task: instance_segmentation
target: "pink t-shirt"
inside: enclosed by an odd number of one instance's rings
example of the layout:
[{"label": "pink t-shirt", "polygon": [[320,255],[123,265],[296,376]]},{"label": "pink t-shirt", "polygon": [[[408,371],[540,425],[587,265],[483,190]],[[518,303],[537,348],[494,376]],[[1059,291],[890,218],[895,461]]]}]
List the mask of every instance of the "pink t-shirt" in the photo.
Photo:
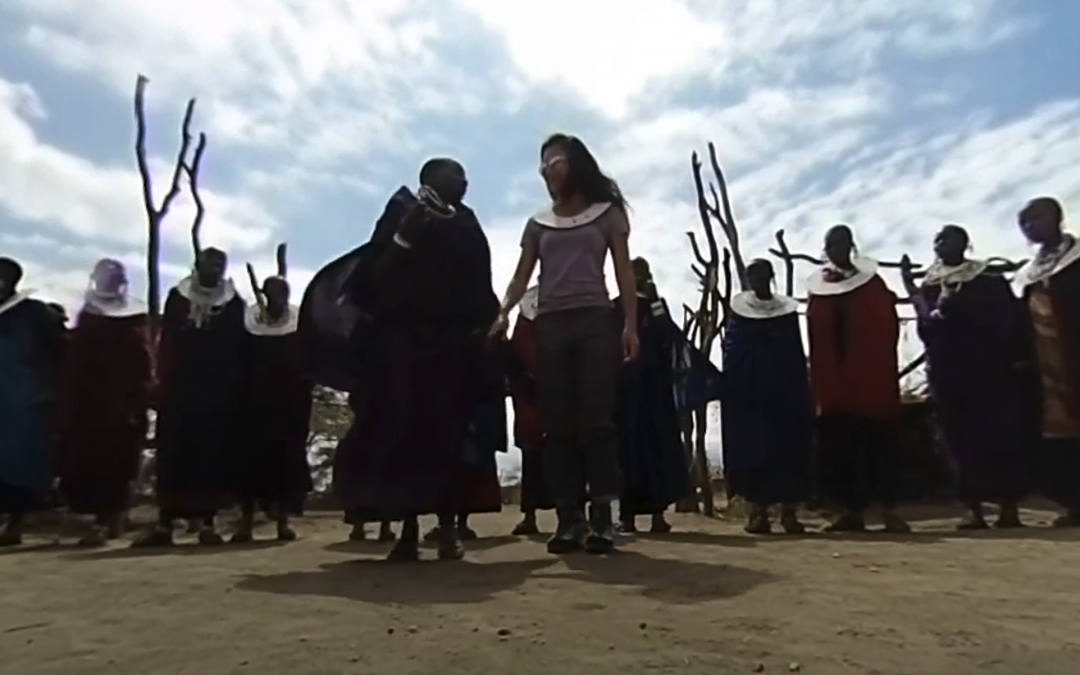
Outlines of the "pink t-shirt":
[{"label": "pink t-shirt", "polygon": [[587,307],[611,306],[605,278],[604,268],[610,245],[614,237],[628,235],[629,224],[625,209],[613,204],[597,217],[581,225],[558,227],[541,224],[536,217],[530,218],[525,227],[522,239],[522,247],[530,243],[538,253],[540,266],[537,314]]}]

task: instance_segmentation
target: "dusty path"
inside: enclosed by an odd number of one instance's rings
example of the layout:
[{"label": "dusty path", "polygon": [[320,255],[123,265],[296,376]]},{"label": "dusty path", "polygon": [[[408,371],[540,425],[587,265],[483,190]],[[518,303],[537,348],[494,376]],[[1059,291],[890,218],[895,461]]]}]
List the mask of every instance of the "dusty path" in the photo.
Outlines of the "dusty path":
[{"label": "dusty path", "polygon": [[222,675],[246,673],[265,675],[479,675],[490,673],[566,675],[766,673],[928,675],[1076,675],[1080,647],[1080,534],[1040,529],[958,536],[942,521],[918,522],[919,534],[904,539],[825,537],[751,539],[735,524],[676,516],[677,533],[660,538],[641,536],[616,557],[551,559],[540,544],[507,536],[516,513],[476,518],[475,526],[489,539],[476,543],[465,562],[391,566],[376,561],[386,548],[376,544],[342,544],[347,529],[331,514],[298,522],[303,539],[293,544],[203,549],[185,546],[171,553],[149,554],[118,547],[96,552],[56,546],[41,538],[18,551],[0,553],[0,665],[10,675]]}]

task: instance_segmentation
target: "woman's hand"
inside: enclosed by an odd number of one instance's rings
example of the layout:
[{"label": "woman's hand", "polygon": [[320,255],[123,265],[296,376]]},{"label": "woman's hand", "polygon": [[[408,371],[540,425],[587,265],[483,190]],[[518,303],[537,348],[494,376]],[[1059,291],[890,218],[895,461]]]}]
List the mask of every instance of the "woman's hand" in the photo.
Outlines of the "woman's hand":
[{"label": "woman's hand", "polygon": [[488,340],[505,339],[509,326],[509,317],[508,313],[504,311],[500,311],[498,315],[490,327],[487,334]]},{"label": "woman's hand", "polygon": [[638,356],[640,349],[639,337],[636,327],[637,326],[624,326],[622,334],[622,340],[623,360],[627,362],[635,360]]}]

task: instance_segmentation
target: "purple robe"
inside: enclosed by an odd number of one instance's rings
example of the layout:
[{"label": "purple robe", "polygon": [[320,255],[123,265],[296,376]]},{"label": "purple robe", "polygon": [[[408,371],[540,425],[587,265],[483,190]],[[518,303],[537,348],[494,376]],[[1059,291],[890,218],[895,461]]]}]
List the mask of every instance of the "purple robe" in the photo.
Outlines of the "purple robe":
[{"label": "purple robe", "polygon": [[965,283],[941,305],[940,316],[932,316],[942,290],[940,285],[924,285],[915,299],[919,335],[925,345],[928,359],[928,379],[938,424],[955,474],[958,498],[965,503],[1020,501],[1028,492],[1031,478],[1030,454],[1033,438],[1030,419],[1023,401],[1022,375],[1017,366],[1027,358],[1023,306],[1003,277],[985,272]]}]

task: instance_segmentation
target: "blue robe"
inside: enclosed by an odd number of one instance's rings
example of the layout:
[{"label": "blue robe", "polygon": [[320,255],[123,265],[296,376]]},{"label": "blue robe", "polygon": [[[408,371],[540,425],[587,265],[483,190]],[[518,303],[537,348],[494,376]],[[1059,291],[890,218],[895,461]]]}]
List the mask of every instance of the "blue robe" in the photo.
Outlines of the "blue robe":
[{"label": "blue robe", "polygon": [[799,503],[809,499],[811,490],[811,468],[814,419],[807,360],[801,336],[798,313],[762,319],[730,315],[723,342],[724,376],[721,423],[724,470],[729,495],[742,497],[752,504],[762,505]]},{"label": "blue robe", "polygon": [[666,312],[654,316],[647,300],[640,298],[638,312],[638,332],[641,349],[638,359],[623,366],[617,397],[616,423],[619,441],[620,466],[623,474],[624,489],[620,498],[620,510],[623,517],[660,513],[693,491],[682,437],[680,413],[693,410],[717,398],[720,375],[715,366],[688,341]]},{"label": "blue robe", "polygon": [[0,314],[0,512],[22,511],[31,507],[35,496],[42,495],[51,487],[54,475],[52,464],[52,428],[57,367],[64,340],[64,329],[48,306],[38,300],[24,299]]}]

